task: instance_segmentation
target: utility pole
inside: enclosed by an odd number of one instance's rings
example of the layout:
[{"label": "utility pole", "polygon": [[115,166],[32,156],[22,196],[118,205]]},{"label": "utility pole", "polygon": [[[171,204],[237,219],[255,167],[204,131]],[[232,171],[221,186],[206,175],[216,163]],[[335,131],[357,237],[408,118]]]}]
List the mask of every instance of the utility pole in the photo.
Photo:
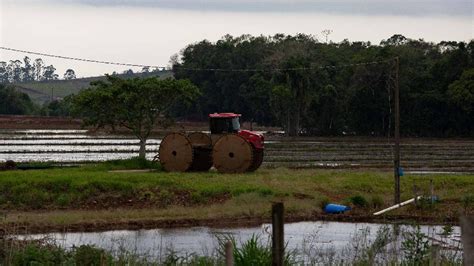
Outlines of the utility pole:
[{"label": "utility pole", "polygon": [[400,203],[400,118],[399,83],[399,57],[395,57],[395,64],[394,97],[394,109],[395,115],[394,142],[395,140],[394,147],[394,204]]}]

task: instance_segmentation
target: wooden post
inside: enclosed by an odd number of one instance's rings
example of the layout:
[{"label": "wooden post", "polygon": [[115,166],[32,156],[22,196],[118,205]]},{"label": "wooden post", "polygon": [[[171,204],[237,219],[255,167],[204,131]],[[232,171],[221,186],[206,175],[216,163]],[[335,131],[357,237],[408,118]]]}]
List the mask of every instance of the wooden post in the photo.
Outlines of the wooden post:
[{"label": "wooden post", "polygon": [[463,265],[474,265],[474,216],[468,216],[470,217],[464,216],[466,217],[461,217],[461,237],[463,248]]},{"label": "wooden post", "polygon": [[284,254],[284,206],[282,202],[272,204],[272,266],[283,266]]},{"label": "wooden post", "polygon": [[415,200],[414,202],[415,206],[419,207],[418,206],[418,189],[414,181],[413,183],[413,191]]},{"label": "wooden post", "polygon": [[395,67],[394,102],[395,123],[394,134],[394,190],[394,204],[400,203],[400,118],[399,85],[399,57],[395,57]]},{"label": "wooden post", "polygon": [[432,205],[434,202],[434,188],[433,181],[434,180],[430,179],[430,201]]},{"label": "wooden post", "polygon": [[439,255],[440,247],[438,244],[434,244],[431,246],[430,259],[429,265],[432,266],[436,266],[440,265],[439,262],[440,253]]},{"label": "wooden post", "polygon": [[232,266],[234,265],[233,250],[233,245],[231,241],[228,241],[225,245],[225,265],[228,266]]}]

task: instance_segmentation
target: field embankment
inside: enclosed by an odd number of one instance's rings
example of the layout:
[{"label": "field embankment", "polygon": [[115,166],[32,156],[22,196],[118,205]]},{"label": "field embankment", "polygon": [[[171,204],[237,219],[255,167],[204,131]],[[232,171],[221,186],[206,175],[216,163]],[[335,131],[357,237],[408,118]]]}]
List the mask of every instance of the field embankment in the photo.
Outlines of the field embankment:
[{"label": "field embankment", "polygon": [[[420,193],[428,194],[429,180],[433,180],[435,193],[441,200],[433,206],[423,201],[417,206],[408,206],[375,219],[371,214],[376,210],[390,206],[392,202],[393,177],[391,172],[342,170],[322,170],[314,169],[294,170],[282,168],[274,169],[261,169],[254,173],[238,174],[220,174],[213,171],[206,173],[166,173],[158,169],[147,172],[117,170],[133,166],[133,162],[127,166],[108,163],[77,168],[0,172],[0,207],[3,213],[0,223],[29,231],[98,230],[126,228],[171,227],[200,225],[229,226],[257,224],[269,220],[269,212],[272,201],[281,201],[285,202],[287,221],[314,220],[380,221],[414,220],[427,223],[457,223],[458,215],[474,212],[474,175],[463,174],[455,175],[440,174],[419,176],[407,175],[402,178],[402,199],[413,198],[413,184],[418,185]],[[329,202],[352,205],[353,210],[344,214],[334,215],[324,214],[321,207]],[[141,165],[148,168],[152,165]]]}]

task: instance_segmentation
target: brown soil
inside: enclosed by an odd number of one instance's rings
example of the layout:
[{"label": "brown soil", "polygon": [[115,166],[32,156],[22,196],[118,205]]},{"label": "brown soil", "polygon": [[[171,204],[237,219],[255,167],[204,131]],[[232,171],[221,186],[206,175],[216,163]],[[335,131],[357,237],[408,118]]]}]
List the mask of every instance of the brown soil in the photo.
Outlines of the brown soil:
[{"label": "brown soil", "polygon": [[82,121],[80,119],[76,119],[64,117],[47,117],[33,116],[11,115],[0,115],[0,128],[3,129],[81,129],[81,125]]},{"label": "brown soil", "polygon": [[[271,223],[271,217],[262,217],[264,216],[252,217],[245,216],[243,217],[231,217],[207,219],[157,219],[139,220],[117,221],[80,222],[66,226],[62,225],[34,224],[4,224],[4,227],[14,227],[17,234],[26,233],[30,234],[35,233],[66,232],[94,232],[114,230],[133,230],[163,228],[181,228],[202,226],[206,226],[216,228],[230,228],[259,226],[264,223]],[[434,220],[432,216],[413,215],[395,215],[376,217],[366,214],[325,214],[315,213],[311,215],[298,215],[288,214],[284,217],[286,223],[309,221],[327,221],[348,222],[409,224],[415,222],[419,224],[442,224],[459,225],[459,219],[454,217]]]}]

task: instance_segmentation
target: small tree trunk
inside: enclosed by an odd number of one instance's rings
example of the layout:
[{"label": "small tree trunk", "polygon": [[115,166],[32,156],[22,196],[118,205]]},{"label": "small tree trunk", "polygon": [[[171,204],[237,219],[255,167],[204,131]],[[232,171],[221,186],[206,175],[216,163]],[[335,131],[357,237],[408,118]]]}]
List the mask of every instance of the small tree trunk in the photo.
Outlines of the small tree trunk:
[{"label": "small tree trunk", "polygon": [[144,159],[145,159],[146,155],[146,139],[140,139],[140,144],[139,142],[140,146],[139,153],[139,158]]}]

